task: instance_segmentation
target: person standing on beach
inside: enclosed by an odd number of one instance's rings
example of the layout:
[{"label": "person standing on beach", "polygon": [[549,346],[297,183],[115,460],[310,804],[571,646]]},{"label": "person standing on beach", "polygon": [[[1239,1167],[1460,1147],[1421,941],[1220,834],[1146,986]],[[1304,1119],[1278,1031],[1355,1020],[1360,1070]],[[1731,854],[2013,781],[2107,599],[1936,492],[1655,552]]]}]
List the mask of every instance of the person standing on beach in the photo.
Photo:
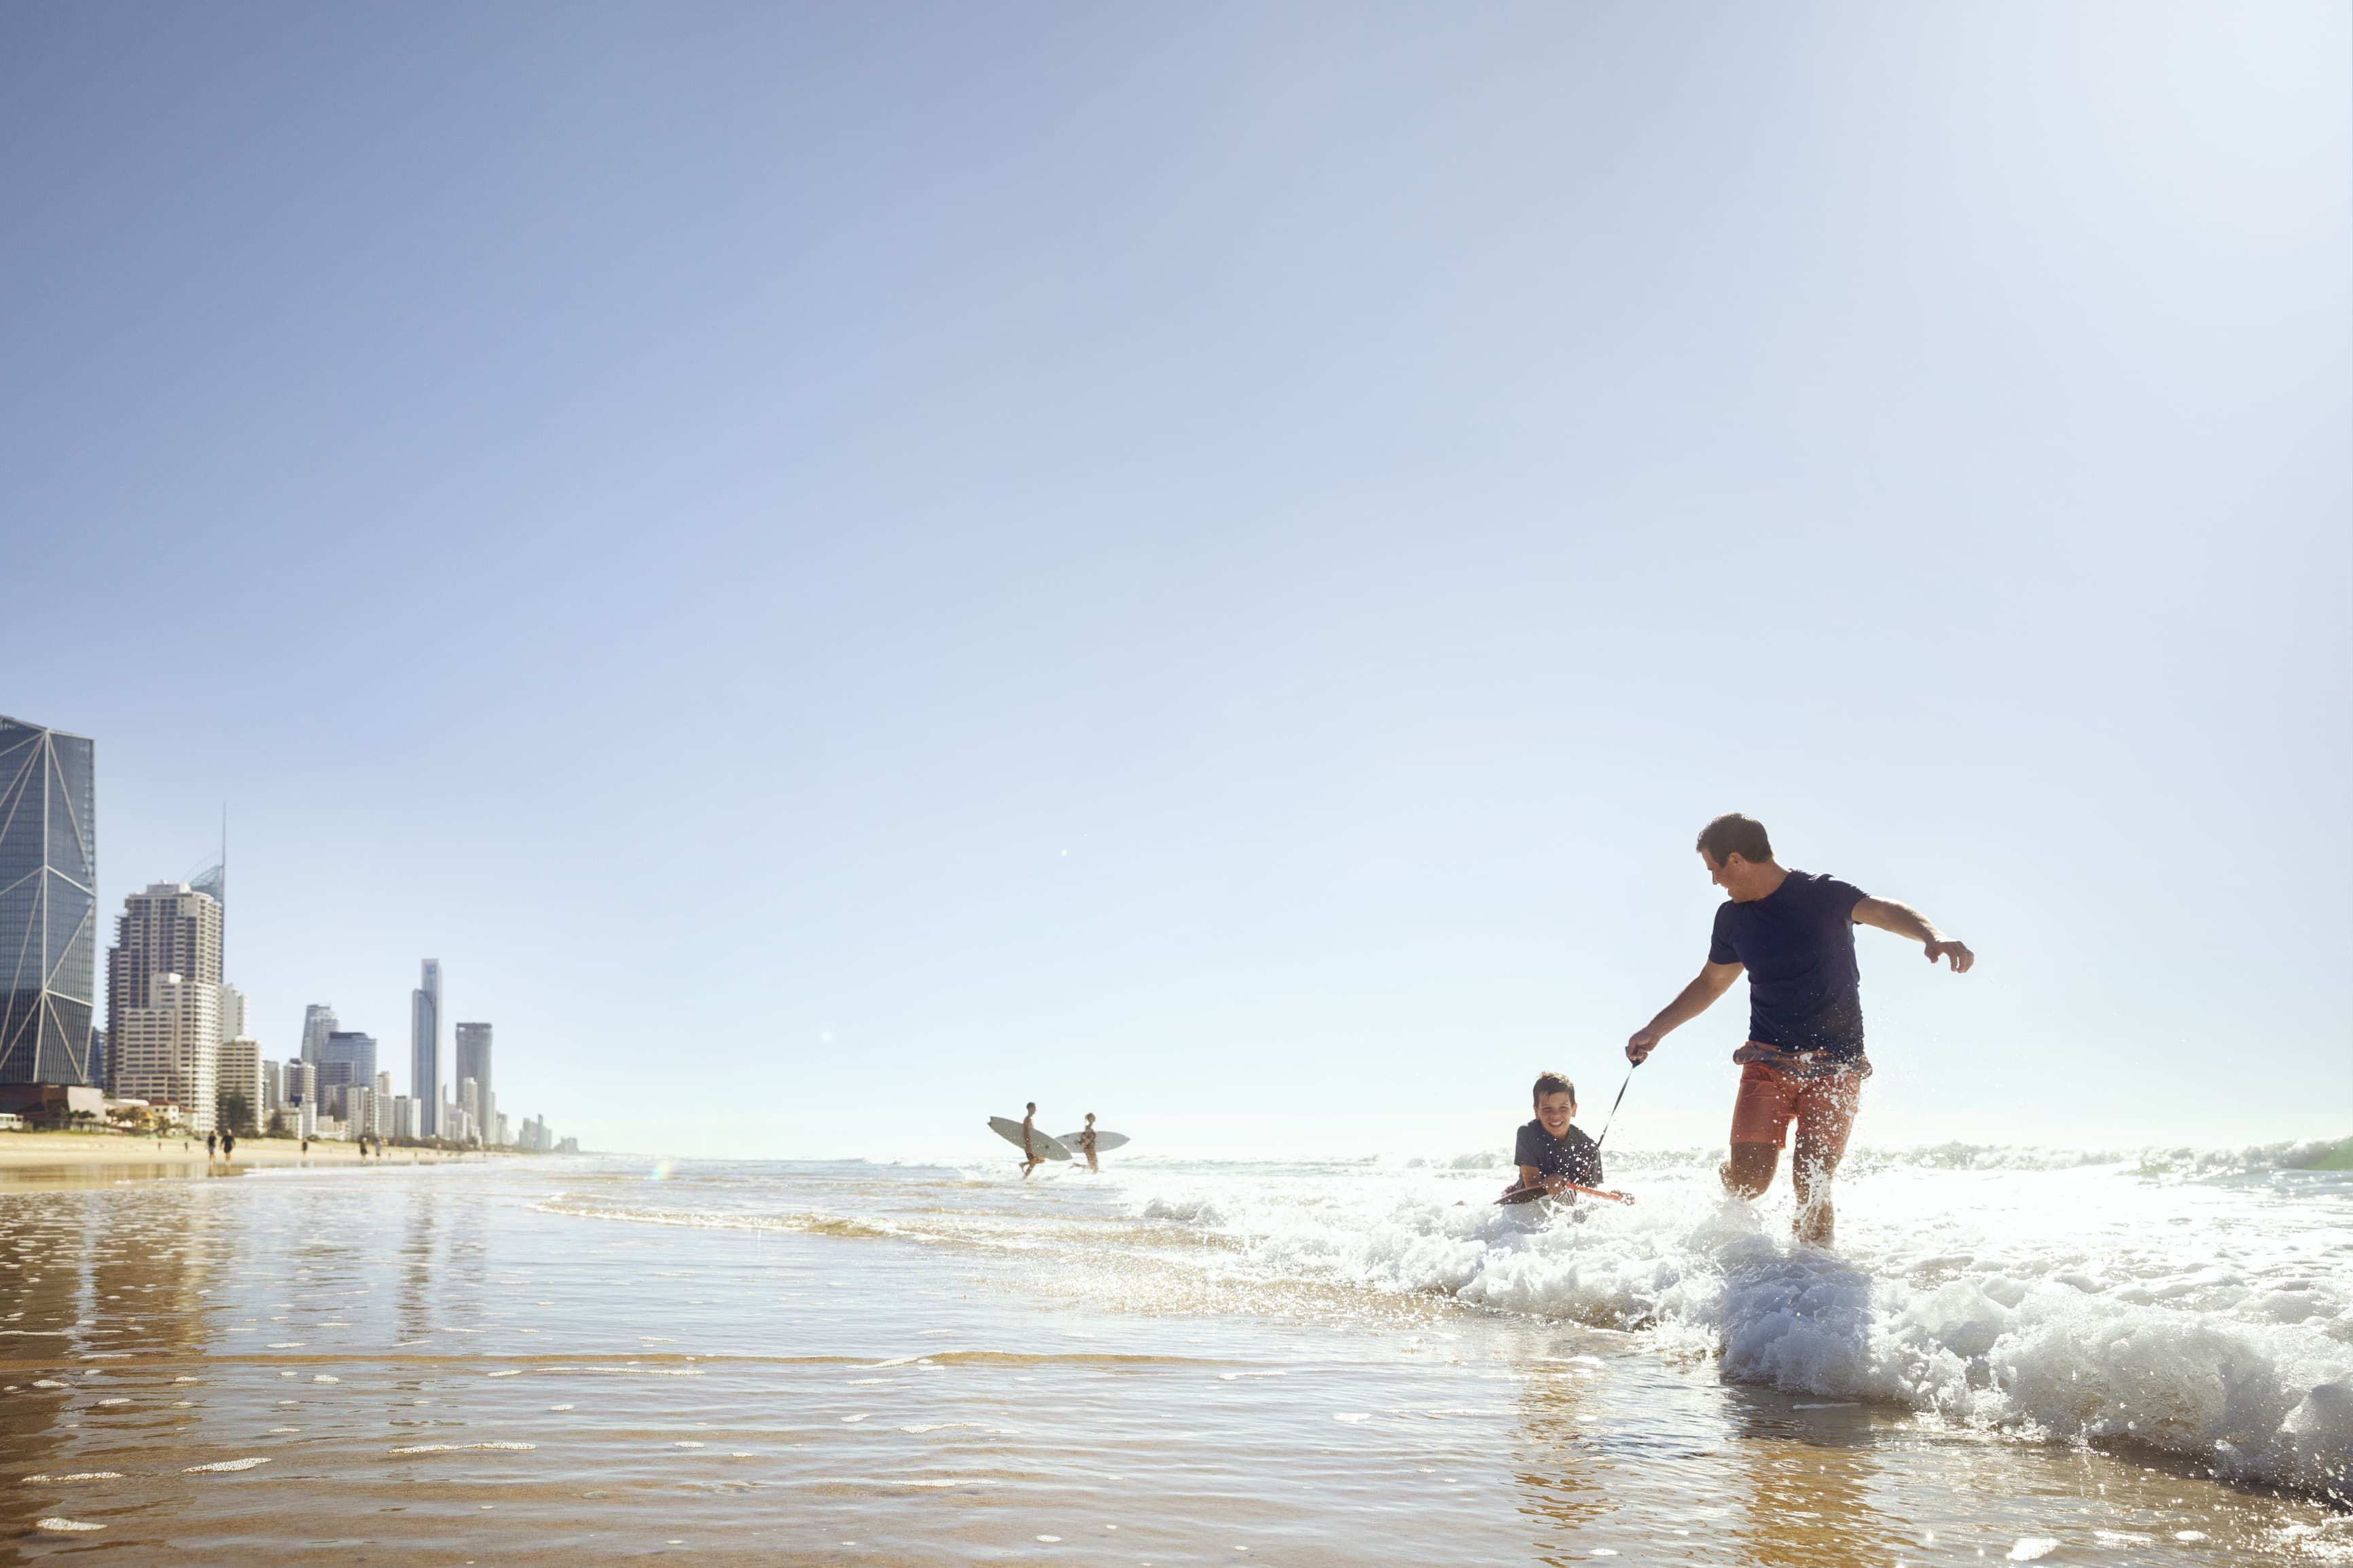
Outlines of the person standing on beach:
[{"label": "person standing on beach", "polygon": [[1090,1173],[1099,1173],[1094,1113],[1086,1113],[1085,1124],[1079,1140],[1080,1147],[1085,1157]]},{"label": "person standing on beach", "polygon": [[224,1163],[232,1163],[237,1140],[234,1132],[224,1132],[221,1137],[221,1157]]},{"label": "person standing on beach", "polygon": [[206,1142],[208,1162],[217,1156],[218,1136],[216,1132],[208,1132]]},{"label": "person standing on beach", "polygon": [[1762,824],[1736,813],[1711,821],[1696,844],[1712,880],[1728,895],[1716,912],[1708,963],[1672,1001],[1627,1041],[1626,1056],[1639,1067],[1671,1031],[1704,1013],[1746,971],[1750,981],[1751,1017],[1747,1039],[1733,1055],[1742,1068],[1732,1122],[1729,1156],[1718,1173],[1727,1192],[1746,1200],[1761,1196],[1770,1186],[1792,1121],[1798,1128],[1791,1177],[1798,1205],[1792,1229],[1800,1242],[1831,1246],[1835,1224],[1830,1184],[1848,1144],[1863,1080],[1873,1072],[1865,1053],[1853,927],[1867,924],[1921,943],[1930,963],[1947,959],[1955,973],[1969,971],[1975,955],[1905,904],[1871,897],[1842,880],[1780,868]]}]

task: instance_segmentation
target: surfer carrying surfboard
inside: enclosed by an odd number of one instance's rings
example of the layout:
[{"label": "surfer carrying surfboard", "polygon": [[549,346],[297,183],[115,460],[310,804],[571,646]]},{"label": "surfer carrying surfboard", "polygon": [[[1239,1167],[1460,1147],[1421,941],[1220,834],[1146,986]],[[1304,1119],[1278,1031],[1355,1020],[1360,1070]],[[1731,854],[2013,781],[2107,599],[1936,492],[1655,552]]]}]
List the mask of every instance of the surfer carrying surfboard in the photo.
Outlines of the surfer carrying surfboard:
[{"label": "surfer carrying surfboard", "polygon": [[1028,1180],[1036,1168],[1044,1163],[1048,1157],[1033,1127],[1038,1107],[1035,1102],[1028,1102],[1022,1124],[1022,1144],[1025,1159],[1022,1168],[1023,1180]]},{"label": "surfer carrying surfboard", "polygon": [[1084,1127],[1072,1145],[1084,1154],[1089,1173],[1099,1173],[1100,1169],[1097,1158],[1097,1135],[1095,1128],[1095,1113],[1086,1113]]},{"label": "surfer carrying surfboard", "polygon": [[1708,962],[1675,999],[1627,1041],[1626,1055],[1638,1067],[1672,1030],[1704,1012],[1746,972],[1750,982],[1751,1016],[1747,1039],[1733,1055],[1742,1069],[1731,1128],[1729,1156],[1719,1173],[1727,1192],[1752,1200],[1769,1188],[1792,1121],[1798,1129],[1791,1176],[1798,1205],[1793,1231],[1802,1242],[1827,1247],[1834,1237],[1831,1182],[1849,1141],[1862,1083],[1872,1071],[1864,1048],[1853,926],[1863,923],[1922,943],[1930,963],[1947,959],[1955,973],[1970,969],[1974,954],[1905,904],[1870,897],[1848,883],[1778,866],[1764,826],[1742,814],[1726,814],[1706,825],[1696,846],[1713,881],[1728,894],[1716,911]]}]

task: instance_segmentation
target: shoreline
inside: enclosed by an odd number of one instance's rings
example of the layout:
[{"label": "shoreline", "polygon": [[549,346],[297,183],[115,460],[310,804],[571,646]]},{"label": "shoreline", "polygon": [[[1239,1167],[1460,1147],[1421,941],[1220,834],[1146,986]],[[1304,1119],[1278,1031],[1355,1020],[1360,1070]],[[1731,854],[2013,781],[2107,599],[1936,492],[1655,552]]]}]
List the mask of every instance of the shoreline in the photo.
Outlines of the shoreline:
[{"label": "shoreline", "polygon": [[0,1131],[0,1176],[76,1172],[100,1167],[136,1167],[152,1175],[232,1172],[250,1167],[327,1167],[372,1168],[375,1166],[480,1162],[514,1152],[501,1150],[464,1152],[395,1147],[362,1161],[356,1142],[312,1140],[306,1154],[299,1139],[268,1137],[238,1138],[234,1160],[208,1157],[202,1138],[166,1137],[163,1140],[111,1133]]}]

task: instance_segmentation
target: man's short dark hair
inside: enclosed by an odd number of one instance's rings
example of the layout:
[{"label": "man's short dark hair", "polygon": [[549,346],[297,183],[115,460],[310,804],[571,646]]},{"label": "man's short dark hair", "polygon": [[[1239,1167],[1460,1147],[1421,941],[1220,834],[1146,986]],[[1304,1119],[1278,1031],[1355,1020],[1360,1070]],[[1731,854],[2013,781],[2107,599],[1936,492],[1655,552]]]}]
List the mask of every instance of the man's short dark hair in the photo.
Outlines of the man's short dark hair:
[{"label": "man's short dark hair", "polygon": [[1567,1092],[1574,1105],[1576,1099],[1576,1091],[1572,1081],[1564,1075],[1550,1070],[1539,1074],[1535,1082],[1532,1101],[1539,1102],[1547,1094]]},{"label": "man's short dark hair", "polygon": [[1740,813],[1728,813],[1715,818],[1700,832],[1696,847],[1720,867],[1736,852],[1753,864],[1771,862],[1774,854],[1765,826],[1755,819]]}]

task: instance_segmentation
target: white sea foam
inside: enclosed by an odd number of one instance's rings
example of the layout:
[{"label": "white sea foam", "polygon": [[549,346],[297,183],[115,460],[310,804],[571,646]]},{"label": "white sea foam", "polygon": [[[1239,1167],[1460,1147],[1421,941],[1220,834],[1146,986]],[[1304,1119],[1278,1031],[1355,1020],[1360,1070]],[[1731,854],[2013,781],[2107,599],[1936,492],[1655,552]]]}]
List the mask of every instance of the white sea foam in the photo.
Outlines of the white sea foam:
[{"label": "white sea foam", "polygon": [[2179,1152],[2167,1160],[1951,1147],[1857,1158],[1839,1181],[1841,1250],[1834,1254],[1790,1245],[1785,1197],[1754,1208],[1722,1198],[1706,1156],[1613,1159],[1612,1179],[1641,1191],[1640,1206],[1547,1214],[1493,1206],[1491,1191],[1433,1167],[1427,1176],[1278,1181],[1199,1168],[1130,1181],[1130,1213],[1214,1232],[1225,1245],[1203,1267],[1243,1267],[1259,1277],[1336,1279],[1379,1290],[1437,1291],[1487,1307],[1641,1331],[1669,1352],[1718,1356],[1725,1376],[1828,1398],[1898,1404],[1957,1424],[2032,1438],[2121,1439],[2200,1458],[2222,1476],[2348,1497],[2353,1490],[2353,1176],[2293,1170],[2310,1146],[2276,1145],[2217,1154]]},{"label": "white sea foam", "polygon": [[[1724,1200],[1713,1175],[1719,1151],[1609,1152],[1610,1181],[1639,1194],[1636,1207],[1496,1208],[1501,1153],[1281,1163],[1136,1160],[1049,1205],[997,1167],[965,1171],[963,1189],[775,1191],[754,1184],[697,1193],[710,1207],[685,1211],[609,1192],[545,1203],[546,1213],[655,1225],[785,1230],[1046,1253],[1113,1268],[1129,1236],[1147,1238],[1152,1266],[1189,1265],[1208,1279],[1335,1284],[1377,1292],[1444,1293],[1473,1305],[1616,1330],[1677,1358],[1714,1358],[1728,1379],[1778,1386],[1821,1405],[1864,1401],[1904,1405],[1938,1421],[2036,1440],[2127,1440],[2194,1457],[2222,1476],[2353,1498],[2353,1173],[2303,1170],[2326,1145],[2282,1143],[2232,1150],[2012,1148],[1955,1143],[1905,1151],[1856,1151],[1839,1179],[1839,1253],[1792,1247],[1785,1185],[1757,1208]],[[577,1369],[696,1376],[692,1369],[631,1365]]]}]

